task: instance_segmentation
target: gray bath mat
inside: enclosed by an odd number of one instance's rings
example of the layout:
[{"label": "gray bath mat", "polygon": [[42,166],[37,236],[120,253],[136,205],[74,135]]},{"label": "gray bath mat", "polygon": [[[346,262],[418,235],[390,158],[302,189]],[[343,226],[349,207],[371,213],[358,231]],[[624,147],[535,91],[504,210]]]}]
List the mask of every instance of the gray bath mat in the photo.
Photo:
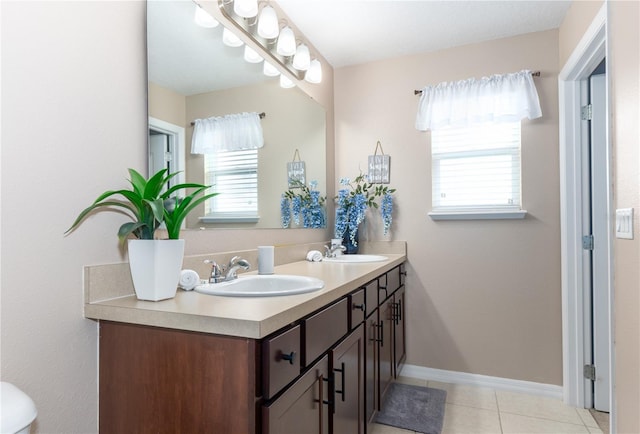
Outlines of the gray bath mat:
[{"label": "gray bath mat", "polygon": [[415,431],[426,434],[440,434],[442,429],[445,410],[446,392],[443,390],[397,383],[392,383],[386,395],[383,408],[376,416],[374,422]]}]

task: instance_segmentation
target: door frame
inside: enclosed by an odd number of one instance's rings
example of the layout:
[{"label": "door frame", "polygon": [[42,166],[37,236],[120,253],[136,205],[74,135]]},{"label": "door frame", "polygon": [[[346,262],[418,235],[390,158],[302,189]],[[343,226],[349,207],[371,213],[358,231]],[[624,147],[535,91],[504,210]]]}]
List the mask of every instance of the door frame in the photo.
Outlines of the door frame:
[{"label": "door frame", "polygon": [[[153,130],[168,135],[173,147],[172,157],[174,162],[173,166],[174,168],[173,172],[179,172],[175,178],[175,183],[179,184],[185,182],[185,128],[173,124],[153,117],[149,116],[148,125],[148,129]],[[150,171],[150,163],[149,160],[147,170]],[[149,173],[149,177],[153,174]]]},{"label": "door frame", "polygon": [[[582,144],[588,130],[580,119],[580,107],[586,103],[583,98],[584,83],[603,59],[607,58],[607,2],[605,2],[562,69],[558,77],[559,93],[560,167],[561,201],[562,307],[563,349],[563,392],[565,404],[583,408],[592,404],[588,395],[590,387],[583,375],[583,367],[587,362],[585,351],[590,345],[586,340],[591,338],[585,329],[590,301],[585,299],[582,289],[585,280],[582,243],[583,213],[584,200],[582,195],[584,180]],[[608,296],[610,317],[609,331],[610,377],[611,390],[614,383],[612,338],[613,328],[612,298],[613,294],[612,257],[610,253],[609,258],[609,292]],[[607,215],[611,216],[612,203],[611,186],[611,142],[609,128],[607,128],[607,170],[608,186]],[[611,422],[613,428],[615,407],[611,393]],[[605,247],[611,252],[613,240],[610,232]],[[607,126],[610,112],[608,101],[607,112]]]}]

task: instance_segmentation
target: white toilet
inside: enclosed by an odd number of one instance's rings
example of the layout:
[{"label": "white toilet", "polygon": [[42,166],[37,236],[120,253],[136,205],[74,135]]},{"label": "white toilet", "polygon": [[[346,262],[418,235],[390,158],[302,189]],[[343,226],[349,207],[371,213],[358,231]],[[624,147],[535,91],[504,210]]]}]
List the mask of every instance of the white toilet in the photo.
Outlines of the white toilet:
[{"label": "white toilet", "polygon": [[31,424],[35,419],[37,415],[35,404],[31,398],[11,383],[5,382],[0,382],[0,434],[29,434]]}]

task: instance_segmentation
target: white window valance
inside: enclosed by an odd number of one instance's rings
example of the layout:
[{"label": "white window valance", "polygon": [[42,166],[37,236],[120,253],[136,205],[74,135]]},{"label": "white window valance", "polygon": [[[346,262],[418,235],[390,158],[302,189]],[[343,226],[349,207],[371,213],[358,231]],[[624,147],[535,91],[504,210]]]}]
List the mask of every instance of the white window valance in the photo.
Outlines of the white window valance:
[{"label": "white window valance", "polygon": [[432,86],[427,86],[422,89],[416,120],[416,129],[421,131],[432,130],[449,126],[462,127],[492,122],[510,122],[519,121],[524,118],[535,119],[542,115],[537,91],[530,70],[524,70],[519,72],[454,82],[445,82]]},{"label": "white window valance", "polygon": [[257,149],[264,146],[263,133],[258,113],[239,113],[216,117],[212,117],[204,119],[195,119],[191,151],[192,154],[209,154],[224,151],[233,151],[253,149]]}]

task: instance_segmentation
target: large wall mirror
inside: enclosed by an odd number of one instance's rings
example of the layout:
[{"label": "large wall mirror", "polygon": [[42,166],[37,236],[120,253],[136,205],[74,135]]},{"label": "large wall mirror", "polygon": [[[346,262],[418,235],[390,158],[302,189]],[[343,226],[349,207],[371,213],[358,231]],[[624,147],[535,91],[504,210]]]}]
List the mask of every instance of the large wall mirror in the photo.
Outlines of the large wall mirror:
[{"label": "large wall mirror", "polygon": [[[323,107],[298,88],[281,88],[278,78],[264,76],[262,63],[254,64],[245,61],[243,47],[230,47],[222,43],[224,27],[207,28],[199,26],[194,22],[196,4],[189,1],[147,1],[147,29],[149,100],[149,161],[150,171],[169,166],[172,171],[184,169],[183,181],[205,183],[205,156],[191,154],[192,122],[197,119],[247,112],[265,113],[261,123],[264,136],[264,146],[257,151],[258,219],[204,219],[205,209],[192,213],[187,223],[187,229],[228,227],[239,228],[281,228],[280,197],[289,187],[287,164],[296,158],[305,162],[307,182],[314,181],[322,195],[326,194],[326,114]],[[215,187],[212,189],[221,195],[231,194]]]}]

